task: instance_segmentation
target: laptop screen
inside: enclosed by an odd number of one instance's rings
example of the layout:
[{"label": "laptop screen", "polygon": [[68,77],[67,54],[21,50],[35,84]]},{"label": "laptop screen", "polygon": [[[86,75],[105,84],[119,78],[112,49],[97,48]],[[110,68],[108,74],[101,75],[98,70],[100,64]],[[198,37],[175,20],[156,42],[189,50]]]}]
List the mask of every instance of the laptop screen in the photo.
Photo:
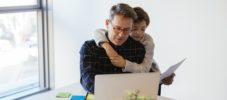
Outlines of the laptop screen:
[{"label": "laptop screen", "polygon": [[137,94],[140,96],[150,97],[153,99],[157,99],[158,90],[160,77],[160,73],[156,72],[151,72],[153,73],[136,73],[118,74],[108,74],[96,75],[95,78],[95,100],[122,100],[127,96],[130,91],[136,91],[140,92]]}]

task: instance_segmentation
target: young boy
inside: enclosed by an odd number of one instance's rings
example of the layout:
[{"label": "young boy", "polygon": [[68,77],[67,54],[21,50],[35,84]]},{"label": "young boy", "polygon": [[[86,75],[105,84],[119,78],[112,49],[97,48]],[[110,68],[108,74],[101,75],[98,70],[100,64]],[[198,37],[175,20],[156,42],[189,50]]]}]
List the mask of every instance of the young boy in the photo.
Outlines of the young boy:
[{"label": "young boy", "polygon": [[160,72],[158,66],[152,66],[153,59],[154,49],[154,43],[152,37],[148,34],[145,33],[145,31],[150,22],[148,14],[141,8],[139,7],[134,7],[133,9],[137,14],[137,18],[134,22],[131,34],[130,35],[132,38],[142,43],[145,47],[146,53],[145,52],[145,57],[142,63],[140,64],[135,63],[123,58],[121,55],[117,54],[117,53],[110,45],[105,35],[106,31],[107,30],[101,29],[99,29],[94,32],[94,37],[96,44],[104,48],[108,56],[111,60],[112,64],[118,67],[122,67],[124,72],[132,72],[137,73],[144,72],[148,72],[151,70],[154,72],[158,71],[159,72]]}]

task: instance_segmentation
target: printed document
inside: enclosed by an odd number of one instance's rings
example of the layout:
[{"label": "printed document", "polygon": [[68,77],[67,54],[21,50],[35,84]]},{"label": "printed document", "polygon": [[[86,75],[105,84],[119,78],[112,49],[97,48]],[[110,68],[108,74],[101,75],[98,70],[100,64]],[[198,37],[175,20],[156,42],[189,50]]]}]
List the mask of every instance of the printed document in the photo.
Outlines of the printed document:
[{"label": "printed document", "polygon": [[177,63],[169,67],[165,72],[161,74],[160,81],[165,78],[169,76],[173,73],[174,73],[174,72],[186,59],[185,57],[184,59]]}]

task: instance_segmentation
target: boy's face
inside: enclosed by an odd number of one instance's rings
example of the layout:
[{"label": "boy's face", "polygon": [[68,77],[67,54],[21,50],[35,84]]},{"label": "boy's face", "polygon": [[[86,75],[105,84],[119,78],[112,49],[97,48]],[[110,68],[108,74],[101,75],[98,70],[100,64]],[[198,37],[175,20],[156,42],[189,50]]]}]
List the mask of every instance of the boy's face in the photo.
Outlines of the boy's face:
[{"label": "boy's face", "polygon": [[134,39],[138,40],[142,38],[144,35],[145,31],[147,27],[146,23],[143,19],[142,21],[134,23],[133,26],[131,35]]}]

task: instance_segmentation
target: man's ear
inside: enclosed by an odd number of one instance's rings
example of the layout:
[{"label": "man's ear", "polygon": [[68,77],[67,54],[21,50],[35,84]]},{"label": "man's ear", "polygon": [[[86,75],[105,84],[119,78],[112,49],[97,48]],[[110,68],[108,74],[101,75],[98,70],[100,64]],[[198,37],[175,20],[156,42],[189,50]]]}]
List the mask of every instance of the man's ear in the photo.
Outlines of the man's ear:
[{"label": "man's ear", "polygon": [[109,21],[109,19],[106,19],[105,23],[106,29],[108,29]]}]

